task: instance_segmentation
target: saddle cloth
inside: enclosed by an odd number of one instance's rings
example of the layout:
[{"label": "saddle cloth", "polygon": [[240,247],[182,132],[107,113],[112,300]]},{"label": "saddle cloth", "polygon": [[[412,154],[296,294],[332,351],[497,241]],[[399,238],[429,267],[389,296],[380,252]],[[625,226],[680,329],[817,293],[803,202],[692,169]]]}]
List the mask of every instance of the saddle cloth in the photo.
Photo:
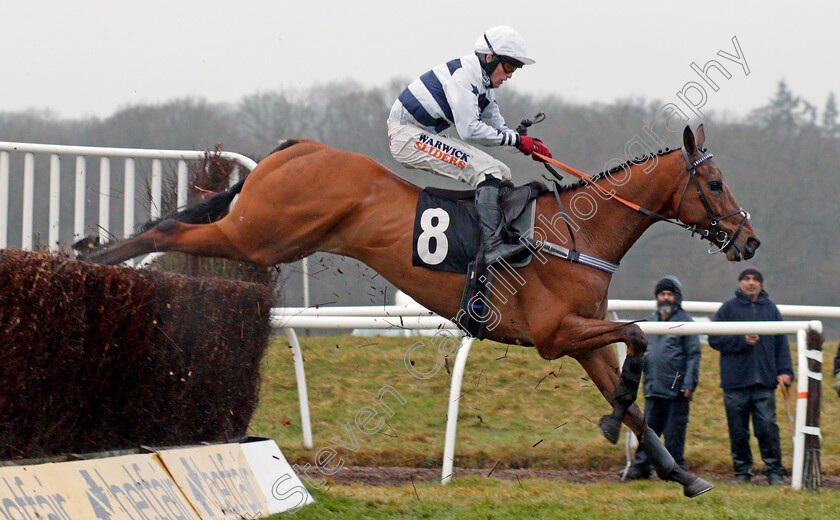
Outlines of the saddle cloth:
[{"label": "saddle cloth", "polygon": [[[413,236],[413,265],[441,271],[465,273],[470,263],[476,260],[481,243],[479,226],[474,206],[474,190],[447,190],[429,187],[422,190],[418,199]],[[507,182],[500,190],[500,205],[504,219],[503,237],[506,241],[515,242],[519,236],[533,237],[536,197],[549,190],[541,182],[537,181],[516,188]],[[521,267],[530,263],[531,253],[527,251],[506,261],[513,267]]]}]

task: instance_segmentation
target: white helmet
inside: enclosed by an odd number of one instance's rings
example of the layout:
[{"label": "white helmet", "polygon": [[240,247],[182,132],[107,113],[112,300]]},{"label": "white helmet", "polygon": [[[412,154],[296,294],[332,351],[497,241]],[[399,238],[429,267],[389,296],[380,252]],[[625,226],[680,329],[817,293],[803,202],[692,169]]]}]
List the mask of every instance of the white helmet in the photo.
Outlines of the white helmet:
[{"label": "white helmet", "polygon": [[533,64],[534,60],[527,57],[527,51],[525,41],[519,33],[510,27],[504,26],[497,26],[489,29],[478,38],[475,44],[474,52],[482,54],[489,54],[514,60],[524,65]]}]

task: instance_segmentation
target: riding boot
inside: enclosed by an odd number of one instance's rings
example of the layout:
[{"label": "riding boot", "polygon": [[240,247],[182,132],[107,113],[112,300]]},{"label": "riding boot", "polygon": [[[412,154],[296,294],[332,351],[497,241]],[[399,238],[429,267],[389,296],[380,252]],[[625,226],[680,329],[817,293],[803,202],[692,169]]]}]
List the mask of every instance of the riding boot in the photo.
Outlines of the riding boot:
[{"label": "riding boot", "polygon": [[503,242],[501,231],[502,213],[499,204],[499,186],[491,181],[485,181],[477,186],[475,198],[475,206],[484,247],[484,254],[485,264],[489,265],[501,259],[515,255],[527,249],[525,244],[507,244]]},{"label": "riding boot", "polygon": [[657,435],[652,429],[647,428],[639,439],[640,445],[653,465],[659,478],[666,481],[674,481],[683,485],[685,496],[691,498],[704,494],[714,488],[712,484],[702,478],[692,474],[678,466]]}]

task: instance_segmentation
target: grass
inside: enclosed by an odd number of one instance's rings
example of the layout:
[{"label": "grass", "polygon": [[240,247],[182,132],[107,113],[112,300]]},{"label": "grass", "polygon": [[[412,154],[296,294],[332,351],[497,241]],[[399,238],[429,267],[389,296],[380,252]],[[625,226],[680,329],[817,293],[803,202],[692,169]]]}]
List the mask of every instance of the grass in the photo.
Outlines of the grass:
[{"label": "grass", "polygon": [[[296,513],[302,518],[673,518],[824,518],[840,509],[840,493],[825,491],[815,499],[813,493],[763,486],[730,486],[731,468],[727,428],[719,382],[718,353],[704,345],[700,381],[692,406],[686,449],[688,468],[719,474],[714,492],[692,500],[684,499],[678,486],[659,482],[579,484],[538,479],[512,481],[460,475],[444,488],[435,482],[416,482],[414,486],[342,485],[328,479],[329,485],[312,493],[317,502]],[[290,348],[284,337],[274,337],[263,364],[260,403],[250,425],[251,433],[275,439],[291,463],[314,463],[316,451],[324,447],[334,448],[340,457],[329,464],[431,467],[441,467],[450,379],[445,368],[423,381],[408,372],[403,356],[413,344],[424,342],[412,355],[416,371],[430,371],[436,359],[430,338],[301,337],[311,406],[314,449],[302,445],[298,399]],[[535,350],[483,341],[474,343],[467,365],[460,404],[455,467],[504,468],[587,469],[618,471],[625,465],[624,445],[611,446],[598,431],[597,421],[610,408],[579,365],[569,357],[549,362],[541,359]],[[840,402],[830,386],[832,362],[837,346],[832,344],[824,351],[824,378],[821,426],[826,435],[822,445],[823,474],[840,473],[840,447],[829,434],[840,429]],[[388,395],[384,402],[395,412],[378,433],[361,434],[354,420],[359,411],[374,404],[372,398],[384,385],[391,385],[406,401],[404,406]],[[791,469],[792,443],[781,392],[776,392],[785,468]],[[359,448],[354,453],[331,439],[348,440],[347,425],[353,430]],[[763,469],[756,441],[752,440],[756,474]]]},{"label": "grass", "polygon": [[[416,379],[405,367],[404,354],[414,343],[425,343],[412,353],[416,371],[429,371],[434,365],[434,349],[429,338],[301,337],[310,399],[314,449],[303,448],[296,386],[290,350],[284,337],[275,336],[263,363],[260,403],[250,425],[251,433],[275,439],[289,460],[312,463],[319,448],[336,446],[332,438],[347,439],[345,424],[350,425],[360,446],[357,452],[337,448],[346,465],[441,467],[450,379],[445,367],[427,380]],[[455,467],[491,467],[499,461],[499,468],[568,468],[621,469],[624,464],[624,447],[609,445],[597,429],[597,420],[611,409],[579,365],[569,357],[549,362],[540,358],[534,349],[502,345],[486,341],[473,344],[466,370],[460,404]],[[719,384],[718,353],[704,345],[699,386],[692,404],[686,446],[686,459],[688,466],[714,472],[731,472],[727,427]],[[388,395],[384,401],[395,412],[378,434],[365,435],[353,424],[358,410],[374,405],[372,398],[384,385],[391,385],[407,402],[402,406]],[[829,385],[836,344],[824,351],[824,390],[821,420],[823,433],[840,429],[840,402]],[[784,465],[791,468],[792,442],[781,392],[777,393]],[[840,444],[822,442],[822,465],[825,473],[840,473]],[[754,438],[753,449],[757,470],[763,468]]]},{"label": "grass", "polygon": [[788,519],[816,519],[834,518],[840,507],[840,493],[827,492],[816,495],[809,492],[796,492],[788,488],[749,485],[743,487],[721,482],[712,492],[690,500],[677,495],[672,487],[653,482],[625,484],[605,483],[583,485],[536,479],[517,482],[466,476],[445,486],[430,482],[407,486],[332,486],[323,491],[314,491],[315,502],[292,515],[276,515],[271,518],[332,519],[338,518],[393,519],[408,518],[451,519],[469,518],[518,519],[573,519],[608,518],[612,520],[658,520],[670,518],[689,518],[695,520],[754,519],[781,518]]}]

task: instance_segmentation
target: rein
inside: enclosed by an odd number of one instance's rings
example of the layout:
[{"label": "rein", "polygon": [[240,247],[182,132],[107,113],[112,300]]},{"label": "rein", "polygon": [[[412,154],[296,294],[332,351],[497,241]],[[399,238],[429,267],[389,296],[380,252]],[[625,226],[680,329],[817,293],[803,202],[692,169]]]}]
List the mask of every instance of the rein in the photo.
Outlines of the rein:
[{"label": "rein", "polygon": [[[672,219],[665,217],[620,197],[602,187],[589,175],[549,157],[533,152],[533,155],[542,160],[550,172],[556,177],[563,179],[549,165],[553,165],[593,186],[608,197],[612,198],[631,209],[661,221],[676,225],[690,232],[692,237],[696,234],[702,239],[714,239],[723,244],[717,250],[713,251],[714,244],[710,245],[708,254],[716,254],[725,251],[732,246],[750,217],[749,213],[742,208],[719,217],[715,215],[706,197],[696,176],[697,165],[713,157],[710,153],[705,155],[693,162],[689,160],[687,152],[682,149],[686,164],[686,170],[689,176],[683,189],[677,211],[677,218]],[[689,225],[679,220],[680,211],[688,187],[692,179],[694,180],[699,198],[710,220],[710,226],[705,229],[700,229],[695,225]],[[735,233],[731,236],[718,226],[721,221],[739,214],[744,217]]]}]

